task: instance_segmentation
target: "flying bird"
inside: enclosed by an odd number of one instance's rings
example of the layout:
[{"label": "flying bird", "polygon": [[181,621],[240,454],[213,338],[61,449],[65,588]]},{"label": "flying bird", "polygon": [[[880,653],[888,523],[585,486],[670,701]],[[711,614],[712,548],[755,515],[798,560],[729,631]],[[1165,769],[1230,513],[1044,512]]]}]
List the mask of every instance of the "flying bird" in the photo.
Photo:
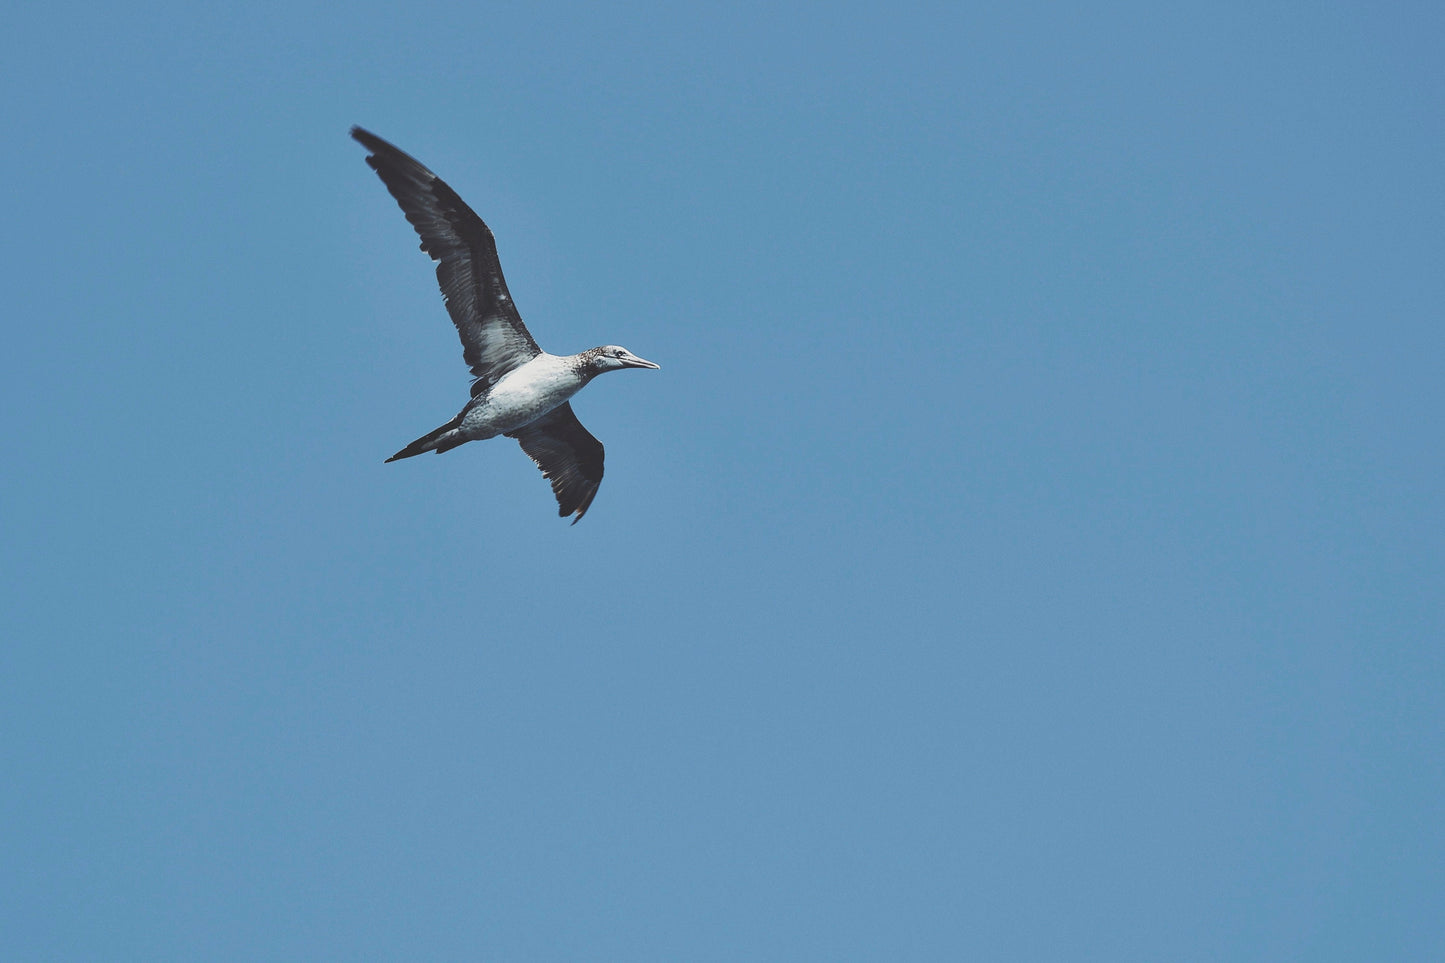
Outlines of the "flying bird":
[{"label": "flying bird", "polygon": [[574,525],[590,507],[603,477],[604,447],[578,420],[568,400],[600,373],[628,368],[660,368],[617,345],[598,346],[574,355],[558,356],[542,351],[527,330],[506,286],[491,230],[451,188],[424,165],[386,141],[359,127],[353,127],[350,135],[368,149],[367,163],[375,170],[421,239],[421,250],[437,262],[437,276],[447,309],[459,334],[473,379],[470,399],[455,418],[404,447],[385,461],[389,462],[430,451],[445,452],[467,442],[503,435],[515,438],[551,484],[562,517],[573,515]]}]

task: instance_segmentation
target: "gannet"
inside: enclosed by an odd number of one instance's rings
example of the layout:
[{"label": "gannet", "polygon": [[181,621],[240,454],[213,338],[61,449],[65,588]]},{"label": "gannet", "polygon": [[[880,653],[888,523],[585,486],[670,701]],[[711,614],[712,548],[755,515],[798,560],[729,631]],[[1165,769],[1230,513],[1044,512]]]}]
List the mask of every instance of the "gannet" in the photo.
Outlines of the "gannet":
[{"label": "gannet", "polygon": [[491,230],[451,188],[424,165],[386,141],[359,127],[353,127],[350,135],[368,149],[367,163],[375,170],[421,238],[421,250],[438,262],[437,277],[450,316],[457,329],[472,376],[471,398],[454,419],[417,439],[387,459],[386,463],[431,451],[442,453],[467,442],[503,435],[514,438],[551,483],[561,517],[573,516],[574,525],[591,505],[603,476],[604,447],[576,418],[568,400],[600,373],[628,368],[660,368],[617,345],[606,345],[563,357],[542,351],[526,329],[507,289]]}]

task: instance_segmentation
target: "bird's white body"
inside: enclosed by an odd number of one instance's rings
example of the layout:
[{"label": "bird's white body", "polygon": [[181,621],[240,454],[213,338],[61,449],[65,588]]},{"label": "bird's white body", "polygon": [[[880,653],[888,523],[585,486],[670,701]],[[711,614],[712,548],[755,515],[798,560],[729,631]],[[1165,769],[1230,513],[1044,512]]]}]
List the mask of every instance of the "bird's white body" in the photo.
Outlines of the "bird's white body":
[{"label": "bird's white body", "polygon": [[579,373],[575,357],[558,356],[543,352],[520,366],[506,373],[484,396],[467,409],[459,428],[470,439],[479,440],[493,437],[529,424],[567,401],[587,383]]}]

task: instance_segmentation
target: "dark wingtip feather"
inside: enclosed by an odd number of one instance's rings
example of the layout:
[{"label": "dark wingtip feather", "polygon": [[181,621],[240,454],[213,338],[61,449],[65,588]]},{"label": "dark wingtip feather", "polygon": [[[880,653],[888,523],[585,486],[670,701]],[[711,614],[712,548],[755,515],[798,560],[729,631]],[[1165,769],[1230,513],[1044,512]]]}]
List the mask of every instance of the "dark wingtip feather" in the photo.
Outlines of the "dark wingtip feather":
[{"label": "dark wingtip feather", "polygon": [[389,146],[381,138],[358,125],[353,125],[350,129],[350,136],[369,149],[374,150],[379,146]]}]

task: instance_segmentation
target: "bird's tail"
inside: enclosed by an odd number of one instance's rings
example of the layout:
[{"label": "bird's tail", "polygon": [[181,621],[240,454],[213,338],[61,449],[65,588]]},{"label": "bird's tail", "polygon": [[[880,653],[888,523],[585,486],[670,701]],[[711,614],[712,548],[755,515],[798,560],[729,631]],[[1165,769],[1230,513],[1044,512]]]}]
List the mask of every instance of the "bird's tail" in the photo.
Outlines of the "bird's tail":
[{"label": "bird's tail", "polygon": [[430,451],[445,452],[469,440],[458,431],[463,415],[459,415],[453,420],[417,439],[387,459],[387,463],[421,454]]}]

